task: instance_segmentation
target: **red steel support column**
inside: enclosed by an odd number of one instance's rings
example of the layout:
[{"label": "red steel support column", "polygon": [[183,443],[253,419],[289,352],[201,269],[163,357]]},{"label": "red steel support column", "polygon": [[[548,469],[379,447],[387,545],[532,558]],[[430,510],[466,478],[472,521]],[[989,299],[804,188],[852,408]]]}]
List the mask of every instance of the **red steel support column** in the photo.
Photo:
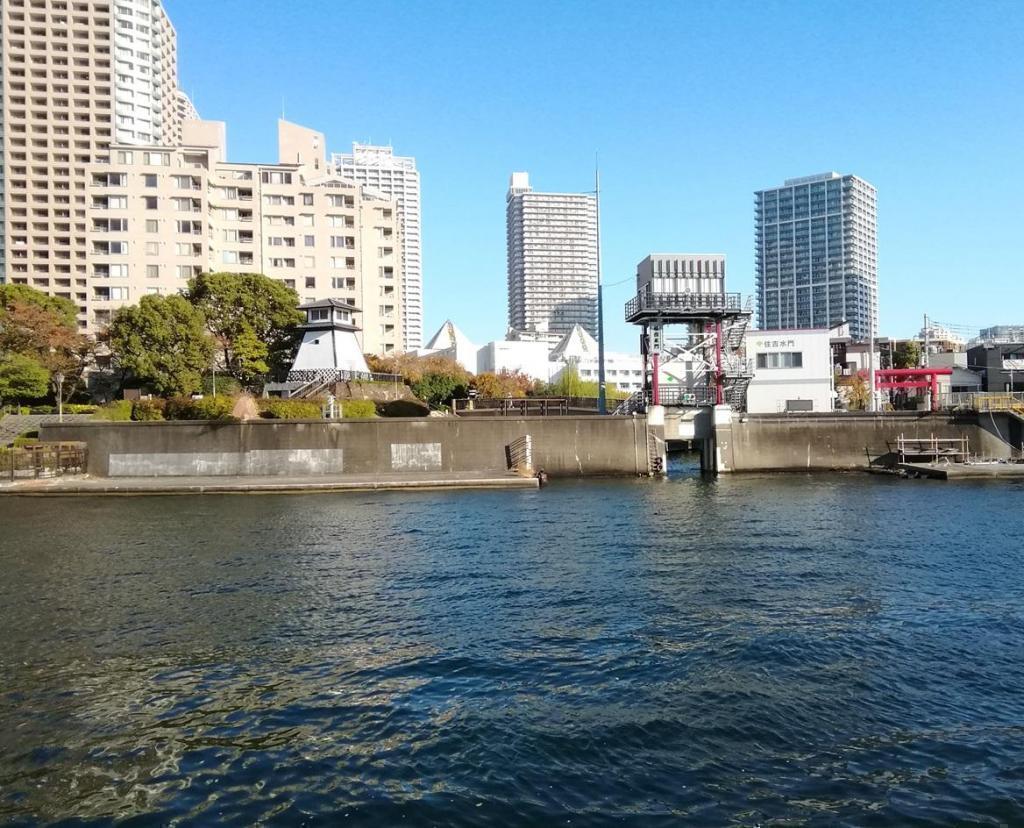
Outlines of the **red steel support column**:
[{"label": "red steel support column", "polygon": [[715,324],[716,342],[716,404],[720,405],[724,403],[722,360],[723,354],[722,331],[722,324],[720,319]]},{"label": "red steel support column", "polygon": [[656,349],[651,355],[652,363],[652,405],[660,405],[659,372],[659,353]]},{"label": "red steel support column", "polygon": [[938,410],[938,378],[936,374],[932,373],[930,376],[931,382],[931,409],[933,412]]}]

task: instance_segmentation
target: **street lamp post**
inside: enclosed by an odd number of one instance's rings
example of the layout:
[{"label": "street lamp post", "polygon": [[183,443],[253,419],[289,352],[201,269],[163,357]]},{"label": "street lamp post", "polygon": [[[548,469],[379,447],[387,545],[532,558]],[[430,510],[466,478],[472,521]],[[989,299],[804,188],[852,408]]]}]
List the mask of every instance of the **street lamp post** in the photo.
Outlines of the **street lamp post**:
[{"label": "street lamp post", "polygon": [[56,371],[53,376],[53,380],[56,387],[58,411],[58,422],[63,422],[63,408],[62,391],[65,378],[64,374],[60,371]]}]

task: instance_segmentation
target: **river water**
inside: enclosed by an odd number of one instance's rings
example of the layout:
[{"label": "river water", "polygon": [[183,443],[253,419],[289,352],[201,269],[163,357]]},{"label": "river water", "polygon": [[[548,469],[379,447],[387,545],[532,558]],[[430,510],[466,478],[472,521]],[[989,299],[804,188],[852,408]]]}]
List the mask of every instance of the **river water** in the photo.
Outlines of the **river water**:
[{"label": "river water", "polygon": [[1024,545],[1020,534],[1022,486],[1004,483],[944,483],[842,475],[737,476],[709,480],[683,472],[667,480],[556,481],[543,491],[45,499],[0,498],[0,820],[213,824],[342,822],[355,825],[797,825],[1024,824]]}]

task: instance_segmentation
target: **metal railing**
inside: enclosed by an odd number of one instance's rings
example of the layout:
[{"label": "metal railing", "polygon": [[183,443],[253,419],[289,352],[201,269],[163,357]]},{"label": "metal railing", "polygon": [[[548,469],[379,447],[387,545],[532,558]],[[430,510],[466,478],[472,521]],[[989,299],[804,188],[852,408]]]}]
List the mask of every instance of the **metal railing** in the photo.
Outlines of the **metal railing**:
[{"label": "metal railing", "polygon": [[39,478],[86,473],[87,449],[82,443],[40,443],[16,448],[0,448],[0,475],[11,481],[24,478]]},{"label": "metal railing", "polygon": [[338,382],[354,381],[400,383],[405,382],[400,375],[333,369],[309,370],[301,369],[288,372],[288,382],[299,382],[304,383],[289,394],[293,397],[308,396],[324,391],[331,385]]},{"label": "metal railing", "polygon": [[625,314],[627,320],[643,311],[743,311],[742,298],[740,293],[658,293],[642,291],[625,304]]},{"label": "metal railing", "polygon": [[1018,413],[1024,412],[1024,392],[950,392],[938,395],[939,408],[945,410],[998,411],[1012,411]]}]

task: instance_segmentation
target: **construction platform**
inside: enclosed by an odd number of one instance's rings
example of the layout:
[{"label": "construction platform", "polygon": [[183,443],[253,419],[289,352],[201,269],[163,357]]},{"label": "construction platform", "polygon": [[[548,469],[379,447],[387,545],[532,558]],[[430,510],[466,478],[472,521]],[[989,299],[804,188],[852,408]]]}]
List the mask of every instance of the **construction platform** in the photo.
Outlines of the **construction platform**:
[{"label": "construction platform", "polygon": [[950,480],[1006,478],[1024,478],[1024,463],[991,462],[961,463],[909,463],[903,462],[896,466],[905,476],[944,480]]}]

